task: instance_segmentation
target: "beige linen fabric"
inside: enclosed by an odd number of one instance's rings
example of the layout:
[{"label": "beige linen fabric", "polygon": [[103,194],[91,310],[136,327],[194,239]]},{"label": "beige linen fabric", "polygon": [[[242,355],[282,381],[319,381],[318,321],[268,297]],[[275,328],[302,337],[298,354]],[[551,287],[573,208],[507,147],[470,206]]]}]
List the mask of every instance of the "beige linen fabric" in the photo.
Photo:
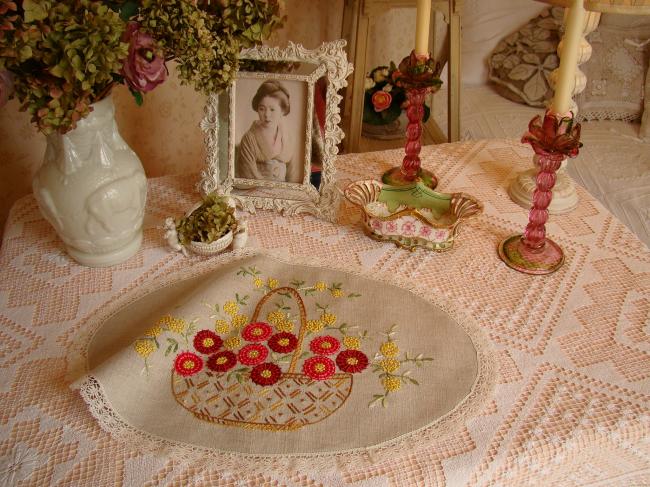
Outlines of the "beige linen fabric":
[{"label": "beige linen fabric", "polygon": [[[461,326],[443,310],[403,289],[385,283],[320,266],[314,267],[287,264],[265,255],[248,257],[234,256],[215,268],[181,273],[159,290],[139,289],[138,294],[147,293],[144,297],[126,306],[116,302],[117,313],[103,323],[91,342],[88,355],[90,374],[99,381],[111,406],[129,424],[141,431],[174,441],[227,451],[261,454],[296,454],[334,452],[376,446],[430,425],[454,408],[469,395],[478,376],[478,359],[472,341]],[[160,349],[148,357],[148,373],[143,373],[143,361],[131,346],[162,316],[184,317],[187,322],[198,317],[197,328],[214,330],[214,320],[209,317],[213,312],[205,303],[222,305],[237,295],[251,297],[247,304],[240,307],[239,313],[251,317],[257,303],[265,292],[251,286],[251,279],[236,275],[238,269],[252,267],[277,280],[281,288],[297,278],[311,283],[340,283],[345,294],[361,293],[357,298],[333,298],[328,291],[304,295],[308,320],[317,320],[322,312],[315,304],[329,305],[328,311],[336,315],[336,324],[354,326],[350,333],[366,330],[369,337],[362,342],[361,350],[377,365],[381,360],[373,360],[392,325],[397,324],[394,342],[401,349],[398,358],[421,355],[434,359],[418,367],[413,363],[403,363],[395,374],[410,372],[419,385],[405,384],[387,397],[386,408],[379,405],[369,408],[373,395],[384,391],[378,373],[373,373],[371,366],[353,376],[352,391],[340,408],[324,419],[294,431],[268,431],[250,428],[250,423],[243,422],[238,426],[226,426],[199,419],[177,403],[169,386],[174,354],[165,357]],[[298,312],[296,300],[276,295],[262,309],[261,320],[280,303],[290,308],[294,315]],[[301,351],[310,353],[309,342],[317,336],[327,335],[342,339],[337,331],[331,328],[307,336]],[[169,333],[164,333],[157,338],[163,343]],[[483,394],[478,400],[484,405],[487,397]],[[195,351],[191,341],[184,347]],[[233,376],[229,386],[238,384]],[[289,364],[280,364],[286,373]],[[282,402],[291,402],[291,397],[285,397]],[[262,387],[250,384],[256,391]],[[266,387],[271,395],[274,387]]]},{"label": "beige linen fabric", "polygon": [[[150,179],[143,249],[129,261],[105,270],[80,267],[66,257],[63,246],[29,197],[18,201],[11,213],[0,252],[0,318],[4,346],[0,353],[0,470],[13,475],[12,485],[137,486],[318,487],[322,485],[364,487],[405,486],[498,487],[605,485],[615,487],[650,484],[647,466],[650,449],[650,353],[647,325],[650,288],[650,251],[628,229],[579,186],[580,203],[575,212],[550,218],[546,231],[566,252],[566,264],[551,276],[527,276],[508,269],[495,253],[499,240],[524,229],[528,213],[508,199],[506,190],[512,174],[532,166],[532,150],[515,140],[484,140],[422,147],[423,165],[440,176],[440,190],[467,192],[482,201],[485,213],[463,226],[452,251],[442,254],[420,250],[411,253],[367,238],[361,229],[359,210],[344,202],[336,225],[307,216],[285,217],[263,210],[249,220],[250,246],[282,253],[288,259],[307,259],[314,256],[343,268],[360,267],[374,276],[387,275],[417,285],[425,297],[452,304],[476,321],[491,343],[499,370],[499,381],[484,408],[447,435],[410,442],[410,448],[387,458],[366,457],[366,461],[344,462],[326,470],[286,464],[279,470],[257,460],[238,466],[202,454],[186,459],[170,453],[146,454],[133,442],[120,442],[101,429],[77,391],[69,389],[70,377],[81,377],[71,348],[89,328],[89,316],[157,279],[216,261],[170,253],[163,247],[161,224],[165,216],[181,214],[199,198],[194,191],[198,175]],[[339,156],[337,174],[342,188],[347,182],[374,177],[403,160],[403,150]]]}]

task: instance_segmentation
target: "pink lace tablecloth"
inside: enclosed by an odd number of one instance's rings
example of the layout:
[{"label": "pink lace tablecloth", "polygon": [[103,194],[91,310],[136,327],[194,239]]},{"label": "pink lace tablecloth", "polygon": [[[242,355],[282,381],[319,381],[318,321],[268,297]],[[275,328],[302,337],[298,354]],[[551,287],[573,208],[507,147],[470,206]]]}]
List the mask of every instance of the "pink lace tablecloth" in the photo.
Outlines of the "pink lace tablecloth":
[{"label": "pink lace tablecloth", "polygon": [[[454,434],[372,466],[348,466],[328,472],[290,471],[265,475],[226,470],[208,460],[187,461],[139,452],[111,438],[98,426],[78,392],[70,389],[66,374],[66,349],[83,330],[88,316],[101,305],[154,279],[200,262],[201,258],[187,258],[166,251],[159,226],[165,216],[179,215],[198,199],[193,189],[197,176],[167,177],[150,180],[144,245],[131,260],[106,270],[80,267],[67,257],[52,228],[42,219],[32,196],[17,202],[8,219],[0,256],[0,383],[0,481],[7,485],[166,485],[399,486],[650,485],[650,251],[591,196],[579,188],[580,206],[569,215],[551,216],[547,231],[566,253],[566,263],[557,273],[542,278],[510,271],[499,259],[495,248],[504,237],[523,229],[528,214],[506,197],[507,182],[514,172],[531,166],[532,151],[511,140],[485,140],[423,147],[423,163],[440,177],[440,190],[467,192],[484,202],[485,213],[465,226],[453,251],[440,254],[419,250],[412,253],[366,238],[359,224],[359,211],[344,202],[337,225],[307,217],[286,217],[263,211],[250,218],[251,246],[304,256],[314,256],[416,281],[429,287],[430,293],[457,304],[475,319],[492,342],[500,369],[499,382],[485,409]],[[340,185],[375,175],[401,162],[401,151],[345,155],[338,159]]]}]

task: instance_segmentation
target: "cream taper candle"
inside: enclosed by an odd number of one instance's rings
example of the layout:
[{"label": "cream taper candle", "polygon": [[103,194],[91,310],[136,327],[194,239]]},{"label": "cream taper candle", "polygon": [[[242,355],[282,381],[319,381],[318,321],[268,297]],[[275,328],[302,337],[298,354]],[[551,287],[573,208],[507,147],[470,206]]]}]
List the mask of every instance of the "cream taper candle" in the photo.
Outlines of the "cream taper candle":
[{"label": "cream taper candle", "polygon": [[429,51],[428,47],[429,31],[431,12],[431,0],[417,0],[416,34],[415,45],[415,55],[428,55]]},{"label": "cream taper candle", "polygon": [[553,112],[561,114],[566,114],[570,109],[573,92],[578,61],[579,49],[584,28],[585,12],[583,0],[573,0],[567,13],[565,34],[561,42],[560,64],[551,108]]}]

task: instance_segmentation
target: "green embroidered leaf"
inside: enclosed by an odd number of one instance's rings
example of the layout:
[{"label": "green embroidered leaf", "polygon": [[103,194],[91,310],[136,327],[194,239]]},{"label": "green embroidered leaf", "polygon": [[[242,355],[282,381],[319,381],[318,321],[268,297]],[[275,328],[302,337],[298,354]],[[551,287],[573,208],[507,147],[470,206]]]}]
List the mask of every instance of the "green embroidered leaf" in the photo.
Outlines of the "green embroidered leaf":
[{"label": "green embroidered leaf", "polygon": [[374,396],[373,394],[373,399],[369,402],[368,407],[371,408],[375,406],[380,401],[382,401],[382,406],[384,397],[383,395],[375,394]]},{"label": "green embroidered leaf", "polygon": [[254,266],[252,266],[248,268],[242,267],[240,267],[240,269],[236,274],[238,275],[245,276],[249,275],[253,277],[255,277],[260,274],[260,270],[259,272]]},{"label": "green embroidered leaf", "polygon": [[347,297],[350,298],[354,298],[361,297],[361,294],[353,293],[349,293]]},{"label": "green embroidered leaf", "polygon": [[170,338],[167,338],[167,341],[169,344],[165,352],[165,356],[167,356],[171,353],[175,353],[178,350],[179,346],[178,342],[174,339]]}]

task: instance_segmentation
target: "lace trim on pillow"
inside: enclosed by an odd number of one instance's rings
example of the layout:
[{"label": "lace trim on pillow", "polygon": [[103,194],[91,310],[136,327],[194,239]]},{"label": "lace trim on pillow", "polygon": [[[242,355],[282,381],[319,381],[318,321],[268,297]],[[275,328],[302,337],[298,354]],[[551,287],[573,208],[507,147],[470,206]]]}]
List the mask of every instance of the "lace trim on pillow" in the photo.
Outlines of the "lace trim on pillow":
[{"label": "lace trim on pillow", "polygon": [[639,120],[641,117],[641,113],[639,113],[638,109],[633,111],[622,109],[615,109],[610,106],[598,109],[596,108],[584,108],[578,112],[578,121],[585,121],[618,120],[628,122],[633,122]]},{"label": "lace trim on pillow", "polygon": [[[433,298],[427,294],[427,288],[417,286],[407,279],[379,275],[357,266],[336,267],[329,263],[325,264],[315,259],[283,255],[278,253],[253,249],[244,249],[219,256],[137,289],[128,295],[124,295],[100,309],[88,319],[87,332],[68,347],[68,376],[73,382],[70,388],[79,388],[81,395],[102,429],[119,441],[126,443],[134,450],[171,456],[180,461],[215,460],[223,468],[246,474],[274,471],[285,474],[289,470],[329,471],[349,465],[362,466],[388,460],[400,454],[406,455],[427,447],[430,442],[457,430],[482,411],[496,383],[498,369],[491,345],[477,323],[460,309],[458,305],[440,297]],[[449,314],[468,335],[476,351],[478,367],[477,376],[469,394],[451,411],[426,426],[374,446],[333,452],[301,454],[253,454],[224,451],[165,439],[138,429],[127,423],[112,407],[101,385],[88,369],[88,348],[94,336],[106,320],[126,305],[155,290],[187,277],[212,270],[222,265],[258,255],[263,255],[287,264],[295,264],[317,268],[323,267],[393,285],[409,291],[436,305]],[[81,378],[74,380],[74,375],[78,377],[82,363],[84,372]]]}]

